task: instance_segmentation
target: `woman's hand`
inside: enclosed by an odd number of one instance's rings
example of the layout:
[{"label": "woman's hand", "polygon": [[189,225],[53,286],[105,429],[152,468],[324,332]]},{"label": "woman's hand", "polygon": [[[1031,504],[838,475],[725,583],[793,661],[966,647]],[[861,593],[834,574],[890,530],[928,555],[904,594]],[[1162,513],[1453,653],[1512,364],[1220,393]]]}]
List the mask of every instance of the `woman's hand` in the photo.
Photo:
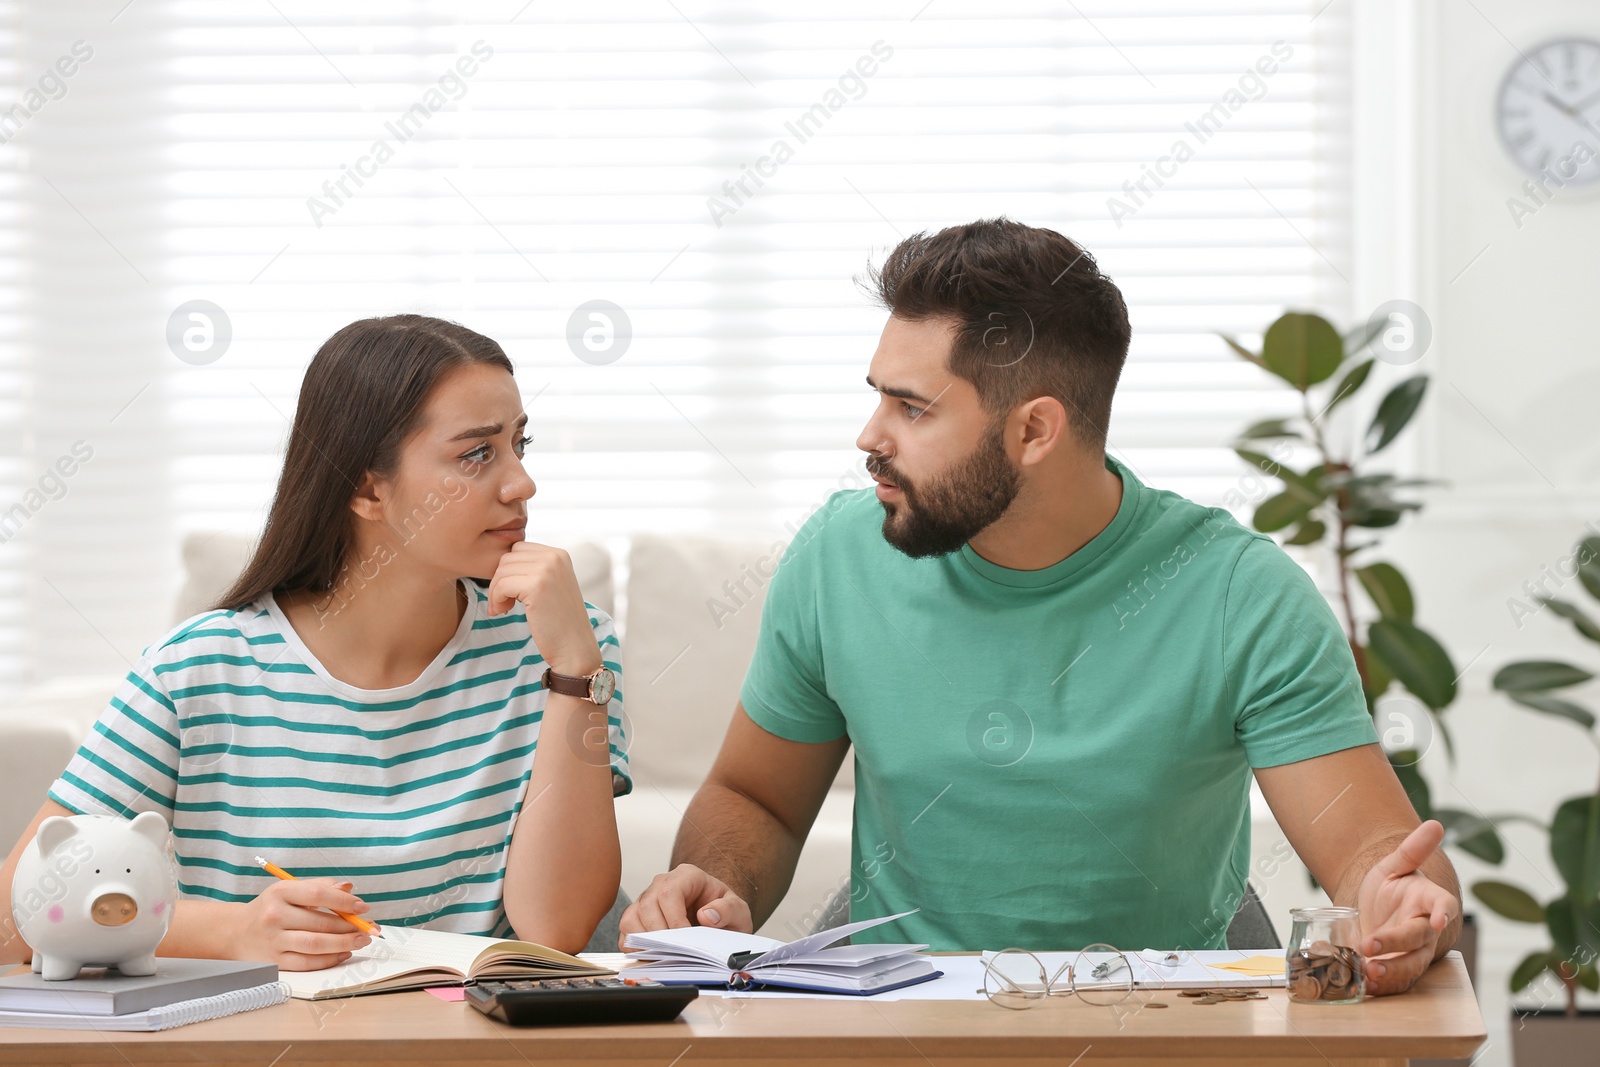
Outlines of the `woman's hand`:
[{"label": "woman's hand", "polygon": [[491,616],[504,614],[518,600],[525,606],[531,637],[546,662],[557,674],[576,676],[592,674],[603,663],[569,554],[561,549],[527,541],[515,543],[500,559],[488,591],[488,611]]},{"label": "woman's hand", "polygon": [[338,916],[319,909],[334,909],[354,914],[366,913],[370,907],[351,893],[352,883],[325,879],[279,880],[243,907],[230,952],[235,958],[275,963],[282,970],[299,971],[320,970],[346,962],[354,952],[370,943],[372,937]]}]

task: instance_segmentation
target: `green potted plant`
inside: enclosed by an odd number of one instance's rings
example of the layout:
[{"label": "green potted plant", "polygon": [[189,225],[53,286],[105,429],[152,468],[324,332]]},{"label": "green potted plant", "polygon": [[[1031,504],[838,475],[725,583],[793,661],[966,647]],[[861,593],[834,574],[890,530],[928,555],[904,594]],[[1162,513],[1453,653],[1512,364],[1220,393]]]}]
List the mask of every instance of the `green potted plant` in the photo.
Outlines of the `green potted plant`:
[{"label": "green potted plant", "polygon": [[[1390,387],[1378,402],[1363,436],[1337,449],[1327,434],[1329,416],[1367,387],[1376,360],[1369,350],[1389,321],[1370,322],[1343,336],[1323,316],[1288,311],[1266,328],[1259,353],[1228,336],[1222,338],[1236,354],[1277,378],[1301,395],[1298,416],[1257,422],[1240,433],[1235,451],[1245,463],[1282,483],[1283,490],[1258,502],[1251,523],[1257,531],[1282,535],[1286,545],[1321,547],[1336,567],[1337,600],[1333,605],[1344,626],[1370,714],[1377,714],[1379,700],[1398,687],[1425,709],[1413,722],[1400,722],[1401,745],[1386,744],[1391,764],[1421,819],[1437,818],[1446,828],[1446,844],[1494,865],[1504,860],[1504,846],[1493,824],[1476,813],[1435,806],[1417,766],[1427,746],[1414,741],[1421,730],[1437,732],[1452,763],[1454,747],[1443,713],[1455,699],[1457,671],[1442,644],[1416,621],[1416,599],[1400,568],[1376,556],[1384,533],[1423,506],[1405,491],[1436,483],[1372,469],[1371,461],[1396,440],[1420,407],[1429,382],[1426,374],[1415,374]],[[1471,974],[1475,972],[1476,932],[1466,915],[1459,946]]]},{"label": "green potted plant", "polygon": [[[1600,1042],[1600,1009],[1579,1010],[1578,990],[1600,991],[1600,801],[1599,790],[1565,799],[1558,805],[1548,826],[1525,819],[1547,831],[1551,858],[1562,884],[1560,893],[1544,904],[1520,887],[1502,881],[1480,880],[1470,887],[1474,896],[1492,911],[1514,921],[1544,925],[1550,944],[1527,954],[1514,969],[1509,982],[1513,993],[1523,993],[1546,975],[1556,983],[1564,1002],[1560,1008],[1513,1008],[1513,1042],[1517,1063],[1591,1063]],[[1598,747],[1595,712],[1576,702],[1566,690],[1592,680],[1594,672],[1559,660],[1533,660],[1508,663],[1495,674],[1492,687],[1523,707],[1570,722]],[[1540,606],[1569,621],[1582,638],[1600,644],[1600,622],[1573,602],[1553,597],[1537,596]],[[1575,552],[1577,577],[1590,596],[1600,600],[1600,536],[1581,540]]]}]

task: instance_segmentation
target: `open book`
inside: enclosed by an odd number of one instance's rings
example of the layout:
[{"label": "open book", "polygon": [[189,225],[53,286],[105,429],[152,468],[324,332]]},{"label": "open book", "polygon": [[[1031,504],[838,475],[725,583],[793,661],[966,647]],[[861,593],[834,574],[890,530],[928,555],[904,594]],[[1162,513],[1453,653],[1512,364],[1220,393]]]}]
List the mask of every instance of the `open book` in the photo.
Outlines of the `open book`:
[{"label": "open book", "polygon": [[941,977],[929,957],[919,954],[926,944],[887,944],[835,945],[854,933],[913,914],[909,912],[848,924],[786,943],[757,935],[705,927],[694,927],[629,934],[624,945],[630,958],[640,961],[623,969],[624,978],[651,978],[662,983],[802,990],[868,995]]},{"label": "open book", "polygon": [[360,994],[463,984],[489,979],[563,978],[611,975],[615,972],[547,947],[528,942],[414,928],[384,926],[382,939],[375,939],[344,964],[324,970],[280,973],[296,999],[316,1000]]}]

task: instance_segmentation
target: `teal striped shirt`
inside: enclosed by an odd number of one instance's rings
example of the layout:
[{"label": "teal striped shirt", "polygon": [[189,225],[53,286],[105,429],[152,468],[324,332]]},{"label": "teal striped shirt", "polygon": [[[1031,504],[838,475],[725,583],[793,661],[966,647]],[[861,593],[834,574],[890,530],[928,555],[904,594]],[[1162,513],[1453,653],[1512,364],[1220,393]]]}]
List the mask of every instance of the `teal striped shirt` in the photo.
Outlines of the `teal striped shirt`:
[{"label": "teal striped shirt", "polygon": [[[172,825],[183,895],[241,903],[255,898],[273,879],[251,862],[258,853],[299,876],[348,879],[379,924],[507,936],[502,884],[507,850],[529,783],[546,695],[540,680],[546,665],[532,641],[523,606],[491,619],[484,590],[464,579],[469,604],[452,639],[418,678],[403,687],[363,690],[334,679],[307,649],[270,595],[240,611],[213,611],[186,620],[144,652],[48,795],[73,812],[122,815],[155,810]],[[618,641],[609,615],[589,605],[590,620],[607,666],[618,673],[618,691],[607,706],[615,794],[630,792]]]}]

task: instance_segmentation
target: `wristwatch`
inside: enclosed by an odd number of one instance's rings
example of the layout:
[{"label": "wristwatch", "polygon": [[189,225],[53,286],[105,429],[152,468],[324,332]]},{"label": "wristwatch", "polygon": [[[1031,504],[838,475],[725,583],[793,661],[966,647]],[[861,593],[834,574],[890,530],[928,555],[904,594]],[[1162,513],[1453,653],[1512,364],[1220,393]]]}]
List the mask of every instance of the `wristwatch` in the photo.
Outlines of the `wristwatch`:
[{"label": "wristwatch", "polygon": [[591,674],[583,676],[570,676],[558,674],[547,666],[542,679],[543,685],[549,691],[586,700],[602,707],[608,703],[615,691],[615,676],[612,670],[603,666]]}]

